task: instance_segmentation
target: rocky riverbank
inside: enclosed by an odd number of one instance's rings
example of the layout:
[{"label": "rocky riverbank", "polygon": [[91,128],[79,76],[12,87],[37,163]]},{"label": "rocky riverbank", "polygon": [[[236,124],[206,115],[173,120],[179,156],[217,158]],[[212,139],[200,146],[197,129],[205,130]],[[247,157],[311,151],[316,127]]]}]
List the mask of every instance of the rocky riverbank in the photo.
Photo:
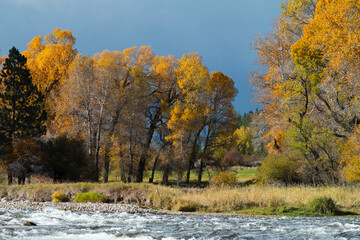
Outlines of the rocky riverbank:
[{"label": "rocky riverbank", "polygon": [[36,202],[28,200],[18,200],[14,201],[3,198],[0,201],[0,209],[19,210],[29,210],[40,211],[46,208],[53,208],[61,210],[67,210],[75,212],[91,212],[114,213],[125,212],[135,214],[133,213],[138,213],[142,214],[149,213],[163,215],[177,214],[177,213],[164,210],[158,210],[141,208],[135,205],[130,204],[110,203],[85,203],[63,202]]}]

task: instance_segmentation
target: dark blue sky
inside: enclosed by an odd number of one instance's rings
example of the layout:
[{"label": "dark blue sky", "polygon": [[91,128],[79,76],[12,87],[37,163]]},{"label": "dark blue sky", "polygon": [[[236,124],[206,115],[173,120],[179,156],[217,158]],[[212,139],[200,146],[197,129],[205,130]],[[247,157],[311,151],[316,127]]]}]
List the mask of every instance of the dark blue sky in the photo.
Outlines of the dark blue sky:
[{"label": "dark blue sky", "polygon": [[237,110],[243,113],[256,108],[251,102],[250,87],[248,83],[249,73],[255,69],[254,63],[257,55],[252,51],[251,44],[256,38],[256,33],[265,34],[270,31],[275,18],[280,15],[281,9],[279,4],[285,0],[0,0],[0,45],[1,55],[6,54],[11,47],[15,46],[22,51],[26,49],[26,44],[34,37],[38,35],[43,36],[50,33],[56,28],[71,30],[73,34],[77,39],[76,47],[81,54],[90,55],[107,49],[112,50],[122,50],[129,47],[144,45],[151,46],[157,55],[174,55],[179,58],[182,54],[190,52],[198,52],[203,58],[205,65],[212,71],[221,71],[225,74],[231,76],[235,82],[239,92],[234,104]]}]

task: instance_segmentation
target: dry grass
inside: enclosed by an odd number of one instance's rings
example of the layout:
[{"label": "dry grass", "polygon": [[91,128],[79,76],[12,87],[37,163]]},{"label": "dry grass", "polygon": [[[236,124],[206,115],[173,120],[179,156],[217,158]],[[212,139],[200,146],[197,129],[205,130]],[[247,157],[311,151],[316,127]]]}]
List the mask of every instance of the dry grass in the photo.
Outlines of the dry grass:
[{"label": "dry grass", "polygon": [[305,205],[317,197],[330,197],[341,207],[347,209],[360,209],[360,186],[336,187],[289,187],[285,188],[275,187],[270,187],[250,186],[250,187],[226,189],[207,189],[202,192],[193,194],[185,194],[178,197],[180,201],[188,202],[206,207],[215,211],[229,211],[255,207],[279,207],[284,205],[293,206]]},{"label": "dry grass", "polygon": [[106,184],[94,183],[71,183],[67,184],[44,184],[17,186],[0,186],[0,197],[7,197],[11,199],[27,199],[37,201],[51,201],[54,191],[60,191],[70,197],[70,201],[74,201],[74,196],[79,193],[91,191],[105,195],[108,202],[118,202],[139,204],[140,206],[182,211],[223,212],[230,212],[253,208],[260,208],[271,207],[275,208],[283,206],[304,206],[317,197],[331,197],[342,209],[357,211],[360,209],[360,186],[334,187],[286,187],[252,186],[240,188],[210,188],[200,189],[192,188],[188,189],[184,188],[173,188],[164,186],[148,184],[136,184],[110,183]]}]

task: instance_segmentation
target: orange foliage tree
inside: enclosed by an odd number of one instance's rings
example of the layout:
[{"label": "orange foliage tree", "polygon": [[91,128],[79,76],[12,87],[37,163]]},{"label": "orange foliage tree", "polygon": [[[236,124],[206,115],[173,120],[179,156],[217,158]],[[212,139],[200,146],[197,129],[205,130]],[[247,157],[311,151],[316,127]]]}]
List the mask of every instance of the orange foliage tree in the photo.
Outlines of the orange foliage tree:
[{"label": "orange foliage tree", "polygon": [[[289,151],[298,158],[304,159],[304,169],[311,173],[309,177],[314,185],[323,182],[336,182],[339,178],[339,154],[337,150],[354,132],[355,127],[358,123],[358,75],[358,53],[359,40],[358,19],[360,6],[358,1],[346,0],[291,0],[282,5],[283,11],[270,35],[259,39],[255,44],[255,48],[258,52],[258,62],[266,71],[260,70],[252,75],[251,81],[257,92],[257,100],[263,104],[264,110],[261,114],[268,122],[270,129],[268,135],[273,150]],[[281,134],[277,133],[283,133],[281,145],[278,139]]]}]

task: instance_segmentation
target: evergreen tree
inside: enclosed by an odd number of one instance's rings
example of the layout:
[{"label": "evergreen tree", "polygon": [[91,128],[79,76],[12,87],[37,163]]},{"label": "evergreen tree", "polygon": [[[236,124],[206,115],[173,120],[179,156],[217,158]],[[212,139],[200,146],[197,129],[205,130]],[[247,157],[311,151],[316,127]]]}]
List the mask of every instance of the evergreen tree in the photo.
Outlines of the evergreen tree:
[{"label": "evergreen tree", "polygon": [[9,55],[4,64],[0,73],[0,133],[2,148],[10,151],[15,140],[27,137],[35,137],[43,135],[46,131],[45,123],[47,116],[44,106],[44,97],[42,94],[32,82],[30,72],[26,65],[27,59],[14,47],[9,51]]},{"label": "evergreen tree", "polygon": [[238,117],[238,119],[237,124],[239,129],[242,125],[243,126],[246,128],[250,127],[253,115],[254,115],[254,112],[253,111],[249,111],[248,113],[240,114]]}]

